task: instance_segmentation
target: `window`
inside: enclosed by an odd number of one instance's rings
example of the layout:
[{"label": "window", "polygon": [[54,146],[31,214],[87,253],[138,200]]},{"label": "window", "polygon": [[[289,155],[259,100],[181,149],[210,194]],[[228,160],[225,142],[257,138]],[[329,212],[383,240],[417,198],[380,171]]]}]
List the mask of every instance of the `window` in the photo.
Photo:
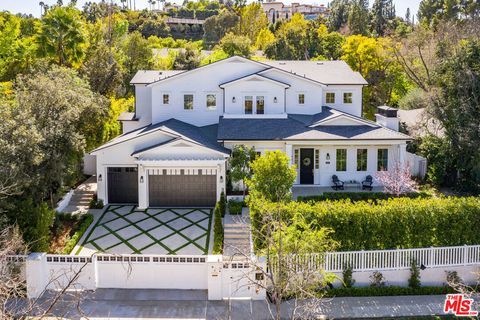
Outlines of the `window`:
[{"label": "window", "polygon": [[352,103],[352,99],[353,95],[352,93],[345,92],[347,93],[344,93],[344,103],[348,103],[348,104]]},{"label": "window", "polygon": [[245,114],[252,114],[253,112],[253,97],[251,96],[245,96],[244,101]]},{"label": "window", "polygon": [[163,94],[163,103],[164,105],[168,105],[169,103],[169,94]]},{"label": "window", "polygon": [[299,161],[299,149],[295,149],[294,152],[294,164],[297,165],[298,165]]},{"label": "window", "polygon": [[193,94],[185,94],[184,97],[184,110],[193,110]]},{"label": "window", "polygon": [[264,96],[257,96],[256,99],[256,114],[264,114]]},{"label": "window", "polygon": [[367,149],[357,149],[357,171],[367,171]]},{"label": "window", "polygon": [[347,150],[345,149],[337,149],[336,152],[336,171],[346,171],[347,167]]},{"label": "window", "polygon": [[378,149],[377,156],[377,171],[387,171],[388,169],[388,149]]},{"label": "window", "polygon": [[318,149],[315,149],[315,169],[319,169],[320,158],[319,153],[320,153]]},{"label": "window", "polygon": [[298,103],[301,105],[305,104],[305,94],[299,94],[298,97]]},{"label": "window", "polygon": [[216,110],[216,95],[214,94],[207,94],[206,97],[206,104],[207,110]]},{"label": "window", "polygon": [[137,168],[135,167],[126,167],[125,170],[127,172],[137,172]]},{"label": "window", "polygon": [[334,104],[335,102],[335,93],[329,92],[327,93],[326,94],[326,103],[329,104]]}]

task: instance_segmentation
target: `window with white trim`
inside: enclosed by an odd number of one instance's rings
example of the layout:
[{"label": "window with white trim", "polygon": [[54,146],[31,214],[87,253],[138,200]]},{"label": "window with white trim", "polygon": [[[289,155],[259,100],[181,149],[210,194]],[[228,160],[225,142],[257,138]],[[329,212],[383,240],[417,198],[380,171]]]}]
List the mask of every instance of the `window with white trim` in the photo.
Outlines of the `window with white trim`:
[{"label": "window with white trim", "polygon": [[367,171],[368,155],[368,150],[366,149],[357,149],[357,171]]},{"label": "window with white trim", "polygon": [[206,97],[206,106],[207,110],[216,110],[217,106],[216,105],[216,95],[214,94],[207,94]]},{"label": "window with white trim", "polygon": [[303,105],[305,104],[305,95],[304,93],[300,93],[299,95],[298,93],[298,104]]},{"label": "window with white trim", "polygon": [[333,92],[327,92],[326,95],[326,103],[329,104],[334,104],[335,102],[335,93]]},{"label": "window with white trim", "polygon": [[353,94],[350,92],[345,92],[344,95],[344,103],[347,104],[351,104],[353,101]]},{"label": "window with white trim", "polygon": [[185,94],[184,97],[184,110],[193,110],[193,104],[194,98],[193,94]]},{"label": "window with white trim", "polygon": [[314,155],[315,161],[315,169],[319,169],[320,161],[320,154],[319,149],[315,149],[315,157]]},{"label": "window with white trim", "polygon": [[168,105],[169,103],[169,94],[163,94],[163,103],[164,105]]},{"label": "window with white trim", "polygon": [[377,171],[388,171],[388,149],[378,149],[377,154]]}]

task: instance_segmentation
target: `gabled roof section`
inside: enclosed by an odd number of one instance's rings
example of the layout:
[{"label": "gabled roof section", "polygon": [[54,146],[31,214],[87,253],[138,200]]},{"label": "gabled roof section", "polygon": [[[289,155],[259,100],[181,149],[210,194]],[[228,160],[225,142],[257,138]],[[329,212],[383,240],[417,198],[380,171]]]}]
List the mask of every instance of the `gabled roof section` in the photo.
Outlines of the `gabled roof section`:
[{"label": "gabled roof section", "polygon": [[[221,146],[216,140],[216,136],[212,136],[212,131],[217,131],[216,129],[217,125],[201,127],[197,127],[175,119],[169,119],[169,120],[161,122],[157,124],[146,126],[119,136],[99,147],[91,152],[92,153],[138,138],[145,135],[151,134],[155,132],[160,132],[171,137],[173,139],[167,141],[167,143],[175,139],[181,139],[192,142],[205,147],[222,153],[227,155],[231,153],[229,150]],[[158,146],[156,143],[154,146]]]},{"label": "gabled roof section", "polygon": [[201,144],[197,143],[196,141],[188,140],[182,137],[179,137],[174,139],[160,143],[144,148],[143,148],[132,153],[133,154],[130,155],[135,157],[145,153],[145,152],[152,151],[167,147],[195,147],[195,146],[210,150],[211,151],[222,154],[224,157],[225,153],[225,152],[218,151]]},{"label": "gabled roof section", "polygon": [[138,84],[149,84],[158,81],[163,80],[178,74],[185,72],[185,70],[139,70],[135,75],[129,83],[133,85]]},{"label": "gabled roof section", "polygon": [[339,61],[261,61],[266,65],[289,72],[290,73],[316,81],[323,84],[330,85],[368,85],[367,81],[357,72],[355,72],[350,68],[346,62],[338,60]]},{"label": "gabled roof section", "polygon": [[269,67],[268,69],[258,72],[258,74],[263,75],[267,75],[270,73],[274,72],[278,72],[288,76],[303,80],[320,86],[325,87],[329,86],[325,83],[320,82],[306,77],[302,75],[297,74],[281,69],[273,67]]},{"label": "gabled roof section", "polygon": [[[252,60],[239,56],[234,56],[219,60],[197,68],[183,72],[168,78],[169,79],[174,77],[176,78],[180,76],[190,74],[210,67],[213,65],[215,65],[226,62],[233,62],[238,61],[236,62],[250,63],[258,65],[266,68],[269,67],[260,62]],[[168,79],[166,78],[164,79],[160,79],[149,84],[148,86],[152,86],[162,81]]]},{"label": "gabled roof section", "polygon": [[359,117],[354,116],[350,114],[338,111],[329,107],[322,107],[322,113],[317,115],[312,118],[312,122],[308,127],[314,127],[322,125],[324,126],[335,125],[341,126],[352,125],[364,125],[373,127],[379,125],[375,123]]},{"label": "gabled roof section", "polygon": [[219,85],[220,88],[223,88],[227,86],[232,85],[239,82],[246,81],[256,81],[254,80],[261,81],[265,81],[273,83],[277,85],[279,85],[285,88],[289,88],[290,86],[289,84],[269,78],[264,76],[257,73],[249,75],[240,78],[229,81],[226,82]]}]

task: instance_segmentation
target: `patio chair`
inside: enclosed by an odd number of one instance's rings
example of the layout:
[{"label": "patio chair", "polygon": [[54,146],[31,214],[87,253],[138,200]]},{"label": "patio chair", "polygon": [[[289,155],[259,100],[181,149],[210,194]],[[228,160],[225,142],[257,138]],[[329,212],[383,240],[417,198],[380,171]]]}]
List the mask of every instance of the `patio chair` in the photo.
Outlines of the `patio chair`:
[{"label": "patio chair", "polygon": [[367,175],[364,181],[362,181],[362,190],[367,190],[372,191],[373,187],[372,188],[373,180],[373,179],[371,175]]},{"label": "patio chair", "polygon": [[340,180],[339,180],[337,175],[333,175],[332,178],[333,186],[331,187],[335,190],[344,190],[344,182]]}]

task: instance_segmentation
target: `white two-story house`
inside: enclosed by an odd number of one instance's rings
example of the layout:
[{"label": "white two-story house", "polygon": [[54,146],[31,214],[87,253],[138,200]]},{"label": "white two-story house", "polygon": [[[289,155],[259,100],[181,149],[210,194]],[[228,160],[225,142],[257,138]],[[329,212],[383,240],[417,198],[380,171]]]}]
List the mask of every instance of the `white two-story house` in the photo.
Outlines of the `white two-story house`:
[{"label": "white two-story house", "polygon": [[288,155],[298,172],[296,185],[314,186],[331,186],[332,175],[336,175],[342,180],[362,180],[380,170],[387,170],[396,162],[405,163],[406,144],[410,137],[399,132],[395,110],[381,108],[376,123],[362,118],[362,87],[368,84],[359,73],[352,71],[344,61],[270,61],[258,62],[236,56],[188,71],[139,71],[130,82],[135,88],[135,112],[120,115],[124,133],[93,151],[97,162],[98,198],[107,203],[135,203],[141,208],[152,206],[212,206],[226,187],[226,165],[232,146],[242,144],[255,147],[255,151],[263,153],[268,150],[282,150]]}]

